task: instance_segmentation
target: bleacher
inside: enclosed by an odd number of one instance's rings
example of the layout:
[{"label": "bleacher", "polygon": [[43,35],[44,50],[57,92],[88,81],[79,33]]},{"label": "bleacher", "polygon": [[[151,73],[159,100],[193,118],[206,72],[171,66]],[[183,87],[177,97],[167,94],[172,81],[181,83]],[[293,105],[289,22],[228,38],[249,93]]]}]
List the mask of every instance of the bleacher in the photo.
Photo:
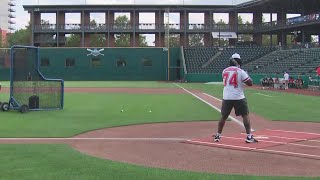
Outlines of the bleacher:
[{"label": "bleacher", "polygon": [[184,48],[184,54],[186,62],[186,65],[188,73],[203,73],[207,72],[207,69],[206,68],[202,68],[203,63],[204,64],[219,51],[218,48],[214,47],[187,47],[189,48]]},{"label": "bleacher", "polygon": [[232,54],[236,53],[240,54],[243,64],[245,64],[255,60],[273,51],[273,49],[268,47],[269,48],[263,47],[235,47],[231,48],[227,48],[222,51],[221,55],[216,58],[213,62],[209,64],[208,69],[210,69],[210,72],[222,72],[223,69],[229,66],[229,62],[232,55]]},{"label": "bleacher", "polygon": [[320,64],[320,49],[311,49],[305,53],[309,56],[309,58],[305,58],[305,61],[301,64],[296,66],[289,70],[291,74],[309,74],[315,71],[315,68],[319,66]]},{"label": "bleacher", "polygon": [[285,71],[291,74],[306,74],[311,72],[319,65],[320,61],[320,49],[296,49],[294,50],[283,50],[274,52],[259,59],[250,63],[246,64],[243,68],[249,72],[256,73],[282,73]]},{"label": "bleacher", "polygon": [[256,60],[246,64],[243,67],[243,69],[247,70],[248,72],[252,72],[261,73],[266,69],[269,67],[273,68],[273,71],[271,72],[277,71],[275,70],[279,68],[276,66],[271,66],[280,64],[286,60],[286,59],[290,59],[293,56],[301,52],[298,50],[292,50],[290,51],[275,51],[260,58]]},{"label": "bleacher", "polygon": [[222,49],[215,47],[187,47],[189,48],[184,48],[184,52],[186,63],[188,73],[221,73],[223,69],[227,67],[229,64],[230,57],[235,53],[240,53],[243,63],[247,63],[259,58],[273,51],[275,49],[263,47],[234,47]]}]

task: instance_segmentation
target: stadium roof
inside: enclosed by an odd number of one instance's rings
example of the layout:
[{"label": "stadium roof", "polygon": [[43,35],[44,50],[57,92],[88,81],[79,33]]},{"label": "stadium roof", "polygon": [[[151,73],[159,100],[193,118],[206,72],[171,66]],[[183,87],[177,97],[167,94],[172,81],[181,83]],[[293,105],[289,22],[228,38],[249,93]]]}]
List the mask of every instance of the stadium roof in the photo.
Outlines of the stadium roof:
[{"label": "stadium roof", "polygon": [[101,0],[74,0],[62,1],[64,0],[57,1],[59,0],[55,1],[44,0],[40,1],[38,0],[38,4],[34,4],[34,1],[30,1],[30,4],[26,3],[23,5],[131,5],[135,6],[144,5],[193,5],[217,5],[217,6],[221,5],[225,6],[226,5],[230,6],[231,5],[236,5],[252,1],[256,1],[254,0],[196,0],[198,1],[190,0],[163,0],[159,1],[141,0],[113,0],[109,1]]},{"label": "stadium roof", "polygon": [[254,9],[259,11],[268,12],[278,12],[283,10],[289,13],[298,13],[302,14],[305,12],[319,12],[320,10],[320,1],[318,0],[254,0],[245,3],[239,4],[235,6],[235,10],[240,11],[251,11]]},{"label": "stadium roof", "polygon": [[72,11],[86,10],[95,11],[102,11],[108,9],[117,10],[122,11],[135,9],[138,10],[156,10],[168,8],[172,11],[186,10],[195,11],[200,9],[202,10],[215,10],[215,12],[228,12],[232,11],[243,12],[249,12],[260,11],[264,13],[272,12],[274,13],[284,11],[288,13],[304,14],[306,12],[320,12],[320,0],[307,0],[308,2],[307,4],[305,0],[211,0],[209,4],[201,3],[196,4],[192,3],[177,3],[161,4],[157,3],[153,4],[145,4],[139,3],[139,0],[134,0],[135,3],[131,3],[109,4],[108,3],[102,4],[89,4],[79,3],[75,4],[43,5],[25,5],[23,6],[25,10],[30,11],[37,9],[41,10],[42,12],[47,11],[59,10]]}]

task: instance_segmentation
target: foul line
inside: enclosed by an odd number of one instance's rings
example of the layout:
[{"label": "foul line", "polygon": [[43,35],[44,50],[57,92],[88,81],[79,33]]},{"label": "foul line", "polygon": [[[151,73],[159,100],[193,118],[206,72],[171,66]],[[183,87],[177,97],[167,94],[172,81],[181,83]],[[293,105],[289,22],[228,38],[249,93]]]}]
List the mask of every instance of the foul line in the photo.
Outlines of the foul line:
[{"label": "foul line", "polygon": [[[185,91],[186,92],[190,94],[200,100],[208,105],[219,112],[221,112],[221,110],[215,106],[211,104],[205,100],[203,99],[191,92],[179,85],[175,83],[172,83],[175,85],[179,87]],[[230,119],[239,125],[244,128],[244,127],[243,123],[230,115],[229,118]]]},{"label": "foul line", "polygon": [[255,93],[255,94],[267,97],[274,97],[272,96],[260,93]]},{"label": "foul line", "polygon": [[0,142],[3,141],[10,140],[8,141],[13,141],[30,140],[40,140],[38,141],[44,140],[48,141],[49,140],[115,140],[132,141],[156,141],[154,140],[163,141],[181,141],[188,140],[185,138],[0,138]]},{"label": "foul line", "polygon": [[217,100],[218,101],[222,102],[222,100],[215,97],[206,93],[202,93],[205,95]]}]

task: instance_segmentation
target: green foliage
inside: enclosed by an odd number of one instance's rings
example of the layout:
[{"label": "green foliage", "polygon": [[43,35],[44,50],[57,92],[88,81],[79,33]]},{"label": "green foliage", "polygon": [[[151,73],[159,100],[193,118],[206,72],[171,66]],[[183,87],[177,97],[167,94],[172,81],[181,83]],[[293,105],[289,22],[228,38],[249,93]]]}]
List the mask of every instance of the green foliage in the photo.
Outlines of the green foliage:
[{"label": "green foliage", "polygon": [[[130,34],[126,33],[122,33],[120,34],[116,34],[115,37],[115,46],[118,47],[130,47]],[[122,16],[118,16],[115,20],[114,24],[114,28],[121,29],[128,29],[130,26],[130,22],[127,16],[123,15]],[[140,47],[144,47],[148,46],[148,45],[146,41],[146,37],[142,35],[139,35],[139,45]]]},{"label": "green foliage", "polygon": [[8,38],[8,43],[9,47],[13,46],[14,45],[31,45],[31,31],[30,22],[26,27],[18,30],[11,34]]},{"label": "green foliage", "polygon": [[[270,35],[263,35],[262,38],[262,45],[265,46],[270,46],[270,43],[271,39]],[[272,35],[272,44],[273,46],[278,44],[277,39],[277,35]]]},{"label": "green foliage", "polygon": [[[213,46],[228,46],[229,44],[229,43],[228,39],[221,38],[219,39],[213,39]],[[215,24],[222,25],[226,25],[226,24],[221,18],[220,21]]]},{"label": "green foliage", "polygon": [[148,47],[148,44],[146,40],[146,36],[142,35],[139,35],[139,47]]},{"label": "green foliage", "polygon": [[2,41],[2,34],[0,34],[0,48],[3,48],[4,46],[3,42]]},{"label": "green foliage", "polygon": [[[189,46],[204,46],[204,35],[202,34],[190,34],[188,38],[189,40]],[[201,29],[195,25],[194,24],[193,29],[198,30],[196,29]]]},{"label": "green foliage", "polygon": [[81,35],[75,34],[71,34],[70,36],[66,38],[66,42],[65,46],[68,47],[80,47],[81,45]]},{"label": "green foliage", "polygon": [[[169,42],[170,40],[169,45],[171,47],[180,47],[180,35],[178,34],[170,34],[169,36]],[[165,46],[166,46],[168,38],[168,37],[165,37]]]}]

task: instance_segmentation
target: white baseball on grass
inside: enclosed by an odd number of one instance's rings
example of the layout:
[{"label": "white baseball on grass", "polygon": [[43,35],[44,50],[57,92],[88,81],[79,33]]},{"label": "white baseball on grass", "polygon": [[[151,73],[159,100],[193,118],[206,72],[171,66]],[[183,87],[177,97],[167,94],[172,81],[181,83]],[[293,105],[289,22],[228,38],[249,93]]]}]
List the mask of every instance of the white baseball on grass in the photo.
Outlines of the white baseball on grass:
[{"label": "white baseball on grass", "polygon": [[123,110],[120,111],[123,112]]},{"label": "white baseball on grass", "polygon": [[150,109],[149,112],[152,112]]}]

